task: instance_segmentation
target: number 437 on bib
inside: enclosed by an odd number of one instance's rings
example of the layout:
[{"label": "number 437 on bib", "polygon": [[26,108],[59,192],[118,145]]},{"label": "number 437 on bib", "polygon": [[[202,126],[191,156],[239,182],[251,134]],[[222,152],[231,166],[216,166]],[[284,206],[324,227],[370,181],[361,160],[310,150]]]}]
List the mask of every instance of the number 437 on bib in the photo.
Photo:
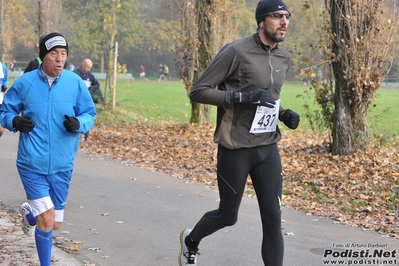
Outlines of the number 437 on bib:
[{"label": "number 437 on bib", "polygon": [[258,106],[249,132],[255,134],[261,133],[272,132],[276,131],[277,124],[278,120],[280,101],[280,100],[281,99],[277,100],[275,105],[274,108],[268,108],[264,106]]}]

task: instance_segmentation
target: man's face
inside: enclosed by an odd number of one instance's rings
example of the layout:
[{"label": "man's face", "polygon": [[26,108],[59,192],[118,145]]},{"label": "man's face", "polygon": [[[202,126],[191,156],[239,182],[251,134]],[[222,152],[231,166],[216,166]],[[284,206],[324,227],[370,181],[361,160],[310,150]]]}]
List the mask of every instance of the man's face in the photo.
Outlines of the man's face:
[{"label": "man's face", "polygon": [[93,66],[87,63],[83,63],[85,64],[82,64],[81,69],[82,73],[85,74],[89,72],[90,72],[90,71],[92,67]]},{"label": "man's face", "polygon": [[67,60],[67,50],[64,48],[55,48],[44,56],[42,65],[44,73],[51,77],[55,77],[59,76]]},{"label": "man's face", "polygon": [[281,42],[284,41],[286,33],[287,28],[289,23],[289,19],[290,13],[286,11],[282,10],[282,11],[273,12],[273,13],[267,16],[266,17],[264,21],[264,28],[263,26],[264,33],[268,41],[275,43]]}]

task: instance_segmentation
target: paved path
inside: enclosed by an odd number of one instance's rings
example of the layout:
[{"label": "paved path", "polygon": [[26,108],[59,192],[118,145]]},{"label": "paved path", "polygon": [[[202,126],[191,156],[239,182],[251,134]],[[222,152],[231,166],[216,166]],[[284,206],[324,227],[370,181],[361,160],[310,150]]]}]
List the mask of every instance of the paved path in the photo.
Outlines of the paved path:
[{"label": "paved path", "polygon": [[[79,245],[80,250],[59,260],[69,260],[68,265],[83,265],[82,261],[88,261],[98,266],[137,266],[158,265],[173,266],[177,265],[177,255],[180,249],[178,238],[180,230],[185,227],[192,227],[206,211],[217,208],[218,204],[218,192],[209,189],[202,183],[187,183],[183,180],[158,172],[152,172],[132,166],[127,166],[118,161],[99,157],[79,152],[75,162],[75,169],[63,227],[54,233],[65,246]],[[335,223],[329,219],[310,216],[283,207],[285,250],[284,266],[309,266],[334,265],[323,261],[337,256],[346,265],[379,265],[383,262],[370,257],[376,252],[382,255],[386,265],[398,265],[399,240],[385,237],[377,233]],[[203,240],[200,246],[201,254],[198,259],[198,265],[209,266],[234,266],[263,265],[260,253],[261,233],[260,219],[256,200],[244,197],[240,211],[238,223],[232,227],[225,228]],[[16,151],[18,136],[7,131],[0,140],[0,197],[6,205],[16,208],[26,199],[15,166]],[[363,258],[363,262],[355,259],[355,252],[359,255],[367,255],[367,261]],[[61,249],[54,248],[56,254],[62,254]],[[325,252],[332,252],[327,258],[322,257]],[[341,258],[350,252],[353,260],[347,257]]]}]

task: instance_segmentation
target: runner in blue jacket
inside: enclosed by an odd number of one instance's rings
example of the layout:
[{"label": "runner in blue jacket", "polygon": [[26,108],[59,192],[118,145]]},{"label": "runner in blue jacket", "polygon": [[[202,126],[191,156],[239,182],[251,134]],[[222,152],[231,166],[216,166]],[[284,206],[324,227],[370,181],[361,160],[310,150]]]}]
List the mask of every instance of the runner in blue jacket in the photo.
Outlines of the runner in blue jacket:
[{"label": "runner in blue jacket", "polygon": [[71,177],[74,165],[74,160],[78,147],[80,134],[87,132],[93,126],[96,113],[95,106],[86,86],[80,77],[74,73],[64,68],[68,53],[68,44],[65,38],[61,34],[54,32],[43,37],[40,41],[40,49],[39,56],[42,62],[39,68],[24,74],[15,81],[6,94],[0,110],[0,120],[3,127],[13,132],[20,132],[16,165],[29,202],[23,203],[20,207],[20,212],[23,218],[22,227],[25,234],[34,237],[41,266],[50,266],[52,243],[52,230],[59,229],[63,220]]}]

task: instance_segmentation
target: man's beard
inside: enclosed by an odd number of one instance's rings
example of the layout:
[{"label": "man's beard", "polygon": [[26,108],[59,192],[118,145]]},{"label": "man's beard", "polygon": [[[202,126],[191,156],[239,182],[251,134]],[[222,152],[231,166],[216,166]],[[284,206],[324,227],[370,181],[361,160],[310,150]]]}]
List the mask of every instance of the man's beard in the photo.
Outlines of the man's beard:
[{"label": "man's beard", "polygon": [[265,36],[269,39],[274,42],[280,42],[284,41],[285,37],[285,36],[278,37],[276,32],[273,33],[267,30],[266,26],[264,29]]}]

